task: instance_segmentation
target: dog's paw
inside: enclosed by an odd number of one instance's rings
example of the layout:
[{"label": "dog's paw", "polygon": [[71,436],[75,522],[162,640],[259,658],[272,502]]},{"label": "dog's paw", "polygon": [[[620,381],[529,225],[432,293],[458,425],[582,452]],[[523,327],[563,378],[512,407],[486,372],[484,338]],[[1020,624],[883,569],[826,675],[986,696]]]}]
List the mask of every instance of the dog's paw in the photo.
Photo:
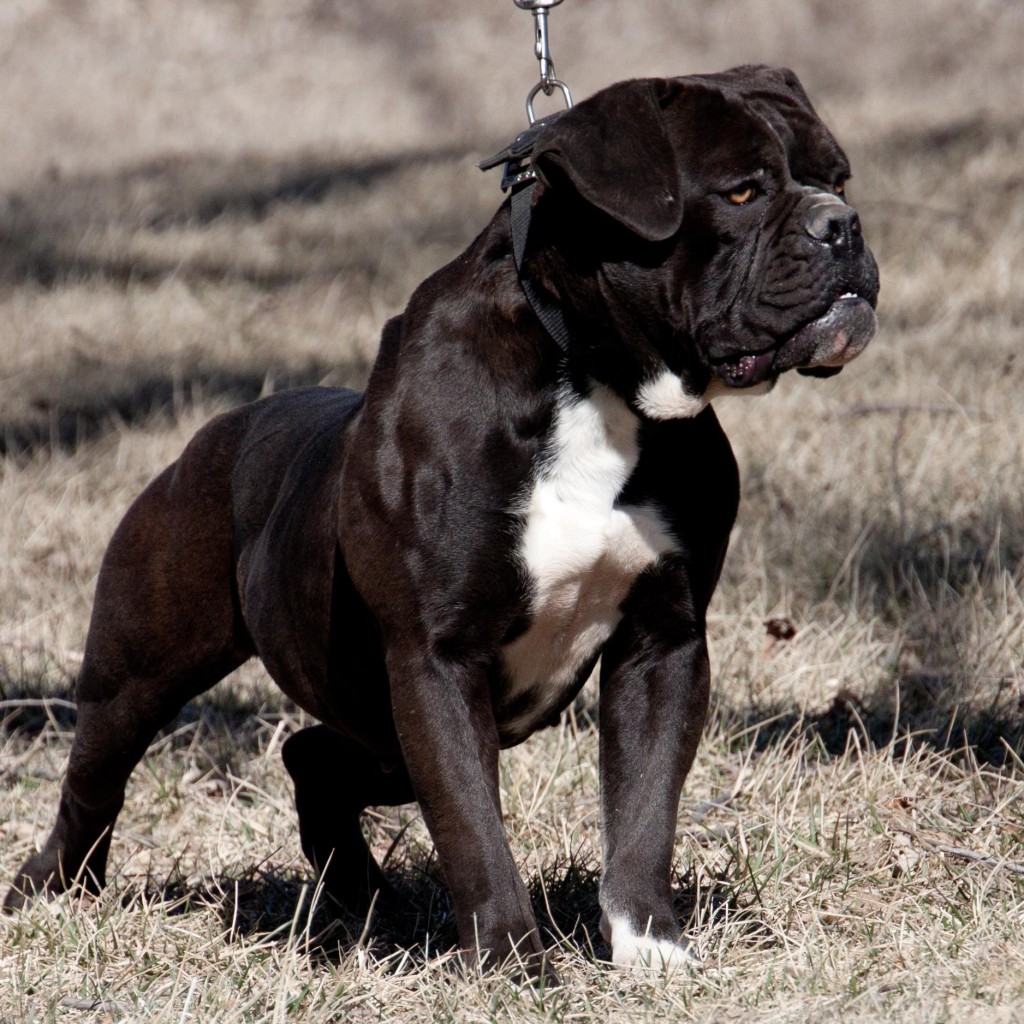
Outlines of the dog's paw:
[{"label": "dog's paw", "polygon": [[702,964],[690,947],[689,941],[683,935],[676,941],[655,938],[647,934],[637,934],[626,918],[611,917],[610,922],[610,942],[612,950],[611,962],[618,967],[657,970],[671,970],[681,967],[699,968]]}]

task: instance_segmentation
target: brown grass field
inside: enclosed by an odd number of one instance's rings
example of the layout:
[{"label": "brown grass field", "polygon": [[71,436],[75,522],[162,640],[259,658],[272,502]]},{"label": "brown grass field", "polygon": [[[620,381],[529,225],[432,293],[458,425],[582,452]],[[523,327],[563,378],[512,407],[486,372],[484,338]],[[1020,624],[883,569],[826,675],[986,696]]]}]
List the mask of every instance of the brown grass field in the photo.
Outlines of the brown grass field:
[{"label": "brown grass field", "polygon": [[[108,890],[92,902],[67,897],[0,919],[0,1022],[499,1021],[1014,1021],[1024,1019],[1024,227],[1024,4],[1017,0],[828,3],[824,0],[568,0],[550,18],[556,66],[581,97],[621,77],[714,70],[750,60],[792,65],[853,157],[855,200],[882,270],[881,331],[865,355],[835,380],[785,379],[769,397],[722,404],[720,412],[740,461],[745,497],[710,625],[715,698],[706,736],[678,815],[678,904],[704,960],[703,969],[672,974],[614,971],[597,929],[596,879],[600,861],[594,696],[589,686],[563,723],[502,757],[507,828],[567,984],[553,993],[518,989],[503,975],[461,978],[448,954],[455,930],[429,839],[414,807],[384,811],[370,822],[375,849],[416,910],[376,932],[324,913],[302,856],[279,746],[303,719],[253,663],[184,711],[137,770],[113,841]],[[75,718],[70,699],[104,543],[132,498],[214,412],[296,382],[361,383],[381,328],[419,280],[466,245],[499,203],[497,179],[473,166],[524,125],[523,99],[536,74],[529,17],[507,0],[380,0],[2,0],[0,21],[0,888],[50,826]],[[764,622],[786,616],[797,635],[773,642]]]}]

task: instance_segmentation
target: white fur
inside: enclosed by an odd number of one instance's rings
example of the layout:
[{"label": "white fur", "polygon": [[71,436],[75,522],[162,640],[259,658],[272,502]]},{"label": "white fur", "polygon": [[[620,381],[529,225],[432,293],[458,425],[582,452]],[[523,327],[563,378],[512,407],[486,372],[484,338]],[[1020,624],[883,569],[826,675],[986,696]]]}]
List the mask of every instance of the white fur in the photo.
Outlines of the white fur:
[{"label": "white fur", "polygon": [[621,504],[617,499],[638,462],[638,419],[615,394],[597,384],[584,400],[565,395],[556,413],[552,448],[522,508],[525,524],[519,558],[533,586],[532,623],[527,632],[502,650],[510,697],[531,691],[534,697],[523,720],[508,724],[520,728],[552,712],[583,666],[607,640],[621,619],[621,604],[637,576],[661,555],[678,546],[655,506]]},{"label": "white fur", "polygon": [[636,396],[637,405],[645,415],[652,419],[661,420],[696,417],[707,406],[709,398],[708,394],[694,394],[686,389],[680,376],[666,369],[654,378],[641,385]]},{"label": "white fur", "polygon": [[637,406],[647,417],[657,420],[665,420],[696,417],[715,398],[742,396],[751,397],[765,394],[772,389],[775,380],[767,380],[748,388],[734,388],[717,379],[712,380],[704,392],[698,395],[688,391],[680,376],[666,369],[639,388],[636,397]]},{"label": "white fur", "polygon": [[605,926],[612,949],[612,963],[620,967],[664,970],[687,966],[699,966],[700,961],[689,949],[688,945],[682,937],[676,942],[655,939],[647,935],[635,933],[627,918],[623,916],[612,915],[606,919]]}]

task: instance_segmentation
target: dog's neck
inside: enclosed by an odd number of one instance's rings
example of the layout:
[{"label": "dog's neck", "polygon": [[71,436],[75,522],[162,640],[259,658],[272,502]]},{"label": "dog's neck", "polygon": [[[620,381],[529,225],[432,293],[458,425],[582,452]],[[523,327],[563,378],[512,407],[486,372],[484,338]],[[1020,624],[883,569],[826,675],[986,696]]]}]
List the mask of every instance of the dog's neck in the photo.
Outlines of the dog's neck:
[{"label": "dog's neck", "polygon": [[[468,263],[476,266],[475,279],[488,302],[477,307],[472,295],[464,294],[456,325],[449,307],[436,319],[426,307],[433,304],[434,287],[422,287],[410,298],[409,311],[418,310],[420,324],[432,324],[433,338],[429,347],[452,343],[477,351],[477,358],[502,379],[528,379],[554,396],[566,387],[580,395],[587,395],[595,382],[610,389],[639,417],[652,420],[690,419],[700,414],[711,401],[728,393],[762,393],[762,388],[736,392],[711,379],[710,373],[691,354],[691,342],[678,335],[667,336],[653,299],[641,310],[621,300],[623,289],[616,286],[617,265],[599,263],[582,279],[571,261],[580,258],[575,252],[564,258],[539,231],[537,248],[525,259],[526,269],[551,302],[561,303],[572,332],[565,351],[548,334],[523,291],[513,256],[508,207],[502,209],[469,248],[425,283],[453,274],[461,279]],[[398,327],[382,338],[382,357],[371,378],[371,391],[386,378],[405,343]],[[577,286],[571,289],[559,284],[573,277]],[[503,337],[501,348],[494,348],[493,337]]]},{"label": "dog's neck", "polygon": [[[589,285],[581,290],[579,268],[569,268],[574,259],[590,259],[589,246],[552,240],[556,233],[545,224],[544,198],[542,194],[538,227],[533,233],[531,251],[526,259],[516,261],[522,289],[532,310],[556,308],[567,330],[549,340],[563,351],[570,381],[581,391],[583,382],[597,381],[614,391],[641,417],[658,420],[691,418],[701,413],[722,388],[716,388],[708,372],[692,355],[692,343],[674,332],[666,337],[666,319],[657,307],[657,298],[652,296],[645,309],[623,303],[620,297],[631,289],[615,286],[622,266],[598,263],[582,278]],[[576,286],[572,289],[560,287],[559,282],[570,278]],[[550,335],[543,315],[537,316]]]}]

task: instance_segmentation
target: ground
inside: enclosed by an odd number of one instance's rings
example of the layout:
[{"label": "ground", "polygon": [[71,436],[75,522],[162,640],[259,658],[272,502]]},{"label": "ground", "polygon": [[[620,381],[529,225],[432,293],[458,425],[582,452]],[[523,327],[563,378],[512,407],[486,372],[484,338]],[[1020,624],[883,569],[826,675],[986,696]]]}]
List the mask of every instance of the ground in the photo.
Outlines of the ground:
[{"label": "ground", "polygon": [[[704,967],[670,976],[611,970],[597,927],[598,832],[594,693],[587,689],[563,723],[503,757],[502,781],[509,833],[567,985],[552,994],[519,990],[502,976],[462,979],[446,953],[455,931],[428,837],[413,807],[384,813],[369,823],[376,851],[417,911],[369,930],[324,913],[300,850],[279,745],[304,719],[251,664],[181,714],[135,773],[113,843],[109,889],[94,902],[64,898],[0,920],[0,1021],[221,1022],[283,1020],[591,1020],[1008,1021],[1024,1017],[1024,356],[1024,77],[1020,73],[1024,7],[1012,0],[832,3],[569,0],[550,15],[555,66],[580,97],[622,77],[714,70],[749,60],[792,65],[853,158],[851,193],[882,269],[881,332],[863,356],[833,380],[785,379],[770,396],[720,406],[741,466],[744,500],[710,624],[715,703],[678,817],[677,890]],[[496,178],[474,168],[523,126],[523,99],[536,74],[530,19],[507,0],[470,5],[420,0],[351,5],[339,0],[13,0],[0,9],[0,768],[0,886],[50,827],[74,719],[70,698],[104,543],[133,496],[214,412],[293,382],[362,382],[383,324],[421,278],[467,245],[500,201]]]}]

